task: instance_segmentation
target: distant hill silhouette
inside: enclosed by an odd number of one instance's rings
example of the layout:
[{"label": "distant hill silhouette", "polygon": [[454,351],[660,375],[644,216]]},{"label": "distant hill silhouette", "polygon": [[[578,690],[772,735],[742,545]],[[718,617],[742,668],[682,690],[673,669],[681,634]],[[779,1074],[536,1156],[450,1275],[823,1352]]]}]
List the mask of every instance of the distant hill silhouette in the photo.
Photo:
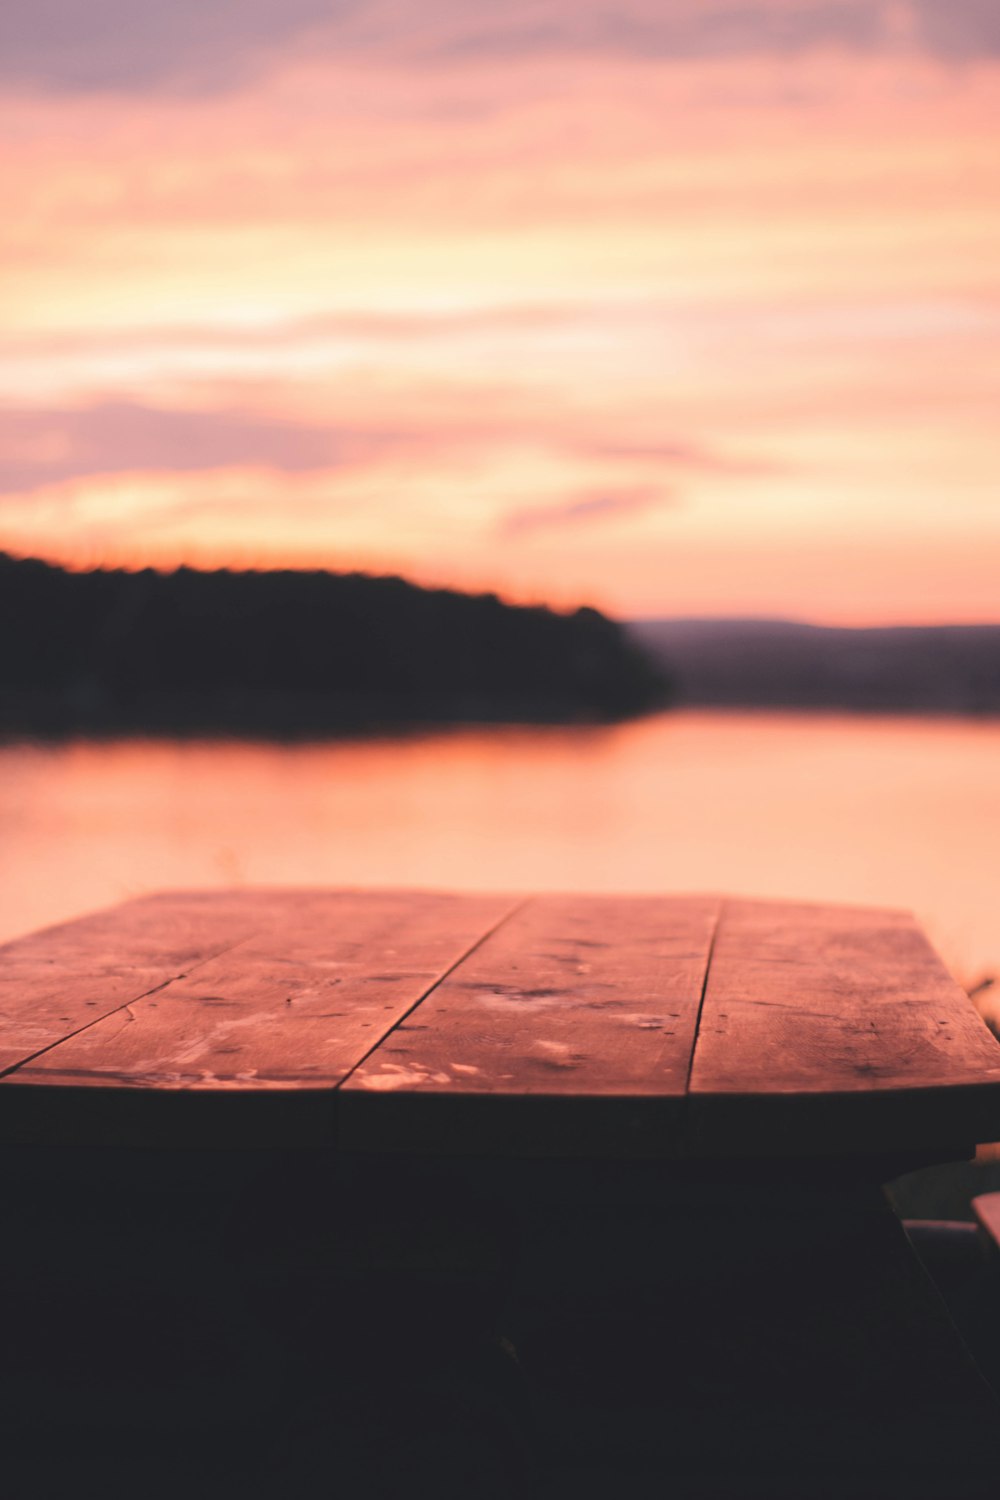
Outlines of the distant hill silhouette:
[{"label": "distant hill silhouette", "polygon": [[631,636],[655,657],[672,679],[677,701],[693,705],[823,708],[839,708],[872,711],[990,714],[1000,713],[1000,625],[831,628],[769,619],[648,619],[629,623]]},{"label": "distant hill silhouette", "polygon": [[513,607],[492,596],[423,589],[400,578],[318,572],[96,571],[76,574],[37,560],[17,560],[0,553],[0,731],[10,733],[155,731],[261,733],[333,732],[391,724],[470,720],[547,721],[616,719],[652,707],[663,695],[662,677],[619,625],[590,608],[563,615],[543,607]]}]

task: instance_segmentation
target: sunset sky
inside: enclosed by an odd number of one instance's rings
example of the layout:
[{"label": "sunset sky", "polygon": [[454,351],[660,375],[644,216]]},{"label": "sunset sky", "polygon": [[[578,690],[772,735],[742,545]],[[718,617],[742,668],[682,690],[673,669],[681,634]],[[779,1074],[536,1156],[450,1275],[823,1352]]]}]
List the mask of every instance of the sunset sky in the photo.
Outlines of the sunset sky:
[{"label": "sunset sky", "polygon": [[591,601],[618,614],[769,614],[849,623],[1000,619],[1000,9],[995,0],[511,0],[495,8],[451,0],[32,0],[0,17],[0,131],[6,143],[6,210],[0,230],[0,548],[74,563],[357,567],[565,605]]}]

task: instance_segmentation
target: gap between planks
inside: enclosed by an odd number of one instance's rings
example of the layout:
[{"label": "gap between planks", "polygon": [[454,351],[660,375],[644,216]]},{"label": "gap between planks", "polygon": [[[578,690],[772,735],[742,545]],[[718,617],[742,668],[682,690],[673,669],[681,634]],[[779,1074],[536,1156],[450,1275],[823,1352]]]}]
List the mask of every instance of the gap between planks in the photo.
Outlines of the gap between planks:
[{"label": "gap between planks", "polygon": [[372,1045],[349,1069],[336,1085],[336,1089],[342,1089],[352,1077],[392,1035],[397,1030],[427,1001],[429,997],[479,949],[502,928],[535,900],[535,896],[529,895],[519,899],[437,977],[430,985],[412,1004]]},{"label": "gap between planks", "polygon": [[251,934],[203,956],[186,966],[184,970],[167,978],[116,1006],[92,1018],[84,1024],[66,1033],[12,1064],[0,1069],[0,1079],[4,1079],[22,1068],[30,1065],[52,1050],[80,1036],[94,1027],[122,1012],[130,1012],[130,1007],[166,989],[172,984],[182,981],[202,966],[230,953],[252,939],[256,934]]}]

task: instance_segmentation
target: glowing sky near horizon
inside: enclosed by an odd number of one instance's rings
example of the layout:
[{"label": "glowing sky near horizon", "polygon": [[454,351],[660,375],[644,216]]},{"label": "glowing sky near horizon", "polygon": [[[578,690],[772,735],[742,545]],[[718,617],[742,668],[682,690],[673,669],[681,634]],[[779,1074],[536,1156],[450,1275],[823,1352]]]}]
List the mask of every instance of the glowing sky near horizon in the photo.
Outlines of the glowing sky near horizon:
[{"label": "glowing sky near horizon", "polygon": [[0,129],[7,144],[7,209],[0,235],[0,548],[73,563],[358,567],[563,604],[590,601],[620,614],[774,614],[845,623],[1000,618],[1000,12],[991,0],[697,0],[620,0],[616,5],[518,0],[490,12],[449,0],[177,0],[168,11],[142,0],[40,0],[0,18]]}]

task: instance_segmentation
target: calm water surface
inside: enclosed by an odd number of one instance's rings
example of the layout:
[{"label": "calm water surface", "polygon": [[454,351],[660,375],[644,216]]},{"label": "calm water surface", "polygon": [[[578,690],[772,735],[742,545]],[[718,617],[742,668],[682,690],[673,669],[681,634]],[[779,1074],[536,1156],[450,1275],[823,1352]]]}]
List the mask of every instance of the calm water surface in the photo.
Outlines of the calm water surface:
[{"label": "calm water surface", "polygon": [[614,727],[466,729],[392,739],[286,746],[237,743],[128,742],[0,747],[0,937],[7,937],[154,889],[251,884],[408,885],[451,888],[658,891],[711,890],[899,905],[915,909],[955,972],[967,983],[1000,971],[1000,723],[684,712]]}]

